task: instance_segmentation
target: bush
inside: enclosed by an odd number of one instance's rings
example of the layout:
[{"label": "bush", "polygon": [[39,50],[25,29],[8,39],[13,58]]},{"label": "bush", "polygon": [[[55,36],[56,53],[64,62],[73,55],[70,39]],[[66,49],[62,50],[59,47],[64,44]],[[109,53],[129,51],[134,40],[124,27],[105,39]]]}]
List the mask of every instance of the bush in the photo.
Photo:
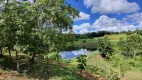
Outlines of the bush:
[{"label": "bush", "polygon": [[85,70],[87,62],[86,56],[87,57],[86,55],[82,55],[78,57],[77,56],[78,67],[80,70],[81,75],[82,73],[82,71]]}]

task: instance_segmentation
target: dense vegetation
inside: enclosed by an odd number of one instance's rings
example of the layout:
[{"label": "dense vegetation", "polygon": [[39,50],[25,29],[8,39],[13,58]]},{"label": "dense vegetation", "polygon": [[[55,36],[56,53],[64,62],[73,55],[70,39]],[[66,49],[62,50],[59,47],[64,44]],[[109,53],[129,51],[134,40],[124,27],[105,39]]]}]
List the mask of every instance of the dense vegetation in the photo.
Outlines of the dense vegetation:
[{"label": "dense vegetation", "polygon": [[[34,0],[34,3],[31,3],[27,0],[23,1],[17,0],[0,0],[0,6],[1,4],[0,11],[0,68],[4,70],[17,70],[17,71],[22,73],[26,72],[26,74],[30,73],[31,74],[35,72],[37,73],[33,75],[37,77],[41,76],[46,79],[45,77],[51,77],[47,74],[44,76],[42,76],[43,73],[38,72],[42,69],[41,68],[45,69],[54,71],[52,67],[57,66],[61,66],[59,65],[50,64],[49,59],[58,60],[60,57],[57,53],[64,48],[67,41],[65,37],[63,35],[62,31],[67,30],[69,29],[73,22],[73,18],[77,17],[78,15],[78,11],[74,8],[72,8],[70,4],[67,1],[63,0]],[[49,63],[49,69],[45,66],[47,65],[47,67]],[[55,73],[51,74],[51,76],[56,73],[58,75],[56,72]],[[36,75],[36,74],[41,74],[37,76]],[[45,71],[46,74],[47,72],[48,73],[46,70]],[[59,70],[59,72],[63,72],[61,71]],[[0,71],[0,75],[1,77],[1,73]],[[56,67],[59,68],[60,70],[60,67]],[[68,72],[63,73],[64,74]],[[50,65],[52,66],[51,68]]]}]

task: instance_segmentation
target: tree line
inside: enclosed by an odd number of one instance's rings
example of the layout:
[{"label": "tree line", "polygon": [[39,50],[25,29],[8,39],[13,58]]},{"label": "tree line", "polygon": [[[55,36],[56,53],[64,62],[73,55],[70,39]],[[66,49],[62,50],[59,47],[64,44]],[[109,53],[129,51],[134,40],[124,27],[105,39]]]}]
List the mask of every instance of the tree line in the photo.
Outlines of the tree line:
[{"label": "tree line", "polygon": [[133,31],[127,30],[129,31],[116,32],[103,31],[93,32],[82,34],[75,34],[75,38],[78,39],[83,39],[90,38],[91,39],[95,37],[101,37],[105,35],[118,34],[125,34],[129,35],[133,34],[137,32],[137,33],[142,34],[142,30],[139,30],[137,29]]}]

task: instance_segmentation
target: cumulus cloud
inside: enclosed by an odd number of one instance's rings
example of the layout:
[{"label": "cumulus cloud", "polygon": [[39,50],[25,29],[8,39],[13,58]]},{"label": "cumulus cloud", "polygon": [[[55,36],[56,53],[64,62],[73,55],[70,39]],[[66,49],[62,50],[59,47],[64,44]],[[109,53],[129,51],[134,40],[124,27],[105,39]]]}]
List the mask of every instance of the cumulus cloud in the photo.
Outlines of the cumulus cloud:
[{"label": "cumulus cloud", "polygon": [[99,16],[101,17],[95,21],[92,25],[89,23],[84,23],[80,25],[76,26],[78,25],[74,25],[73,28],[76,33],[80,33],[81,34],[91,32],[105,31],[116,32],[126,31],[131,30],[132,31],[136,29],[136,26],[130,24],[126,22],[119,20],[115,18],[111,18],[105,15],[101,15],[103,16]]},{"label": "cumulus cloud", "polygon": [[89,23],[84,23],[80,25],[74,25],[73,28],[74,32],[77,33],[81,34],[90,32],[89,28],[91,28],[91,24]]},{"label": "cumulus cloud", "polygon": [[78,30],[87,28],[91,27],[90,23],[84,23],[78,26],[76,25],[73,26],[73,29]]},{"label": "cumulus cloud", "polygon": [[142,13],[134,13],[136,14],[129,15],[128,14],[127,19],[131,19],[132,21],[136,21],[138,23],[142,22]]},{"label": "cumulus cloud", "polygon": [[136,14],[128,15],[125,19],[125,21],[131,21],[131,23],[135,25],[137,29],[142,29],[142,13],[134,13]]},{"label": "cumulus cloud", "polygon": [[142,22],[140,22],[138,26],[139,29],[142,29]]},{"label": "cumulus cloud", "polygon": [[109,18],[108,16],[102,15],[103,16],[99,16],[101,17],[94,22],[93,26],[96,30],[97,31],[105,31],[118,32],[130,30],[135,30],[136,27],[134,25],[130,25],[129,23],[121,21],[115,18]]},{"label": "cumulus cloud", "polygon": [[73,20],[77,21],[84,20],[89,20],[90,19],[90,15],[82,12],[80,12],[79,15],[79,17],[77,17]]},{"label": "cumulus cloud", "polygon": [[135,12],[139,10],[140,10],[140,9],[137,3],[133,2],[129,2],[126,0],[84,0],[84,4],[87,8],[91,8],[91,12],[94,13],[108,14],[111,13],[130,13]]}]

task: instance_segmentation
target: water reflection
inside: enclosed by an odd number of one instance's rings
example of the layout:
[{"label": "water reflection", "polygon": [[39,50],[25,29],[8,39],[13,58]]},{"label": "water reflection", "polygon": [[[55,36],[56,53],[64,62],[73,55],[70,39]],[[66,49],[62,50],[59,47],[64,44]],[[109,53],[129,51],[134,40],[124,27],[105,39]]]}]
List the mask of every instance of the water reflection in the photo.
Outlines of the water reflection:
[{"label": "water reflection", "polygon": [[64,51],[59,53],[63,59],[68,59],[77,57],[81,55],[82,54],[86,54],[84,55],[90,54],[95,52],[97,51],[89,51],[86,49],[77,49],[79,50],[68,51]]}]

